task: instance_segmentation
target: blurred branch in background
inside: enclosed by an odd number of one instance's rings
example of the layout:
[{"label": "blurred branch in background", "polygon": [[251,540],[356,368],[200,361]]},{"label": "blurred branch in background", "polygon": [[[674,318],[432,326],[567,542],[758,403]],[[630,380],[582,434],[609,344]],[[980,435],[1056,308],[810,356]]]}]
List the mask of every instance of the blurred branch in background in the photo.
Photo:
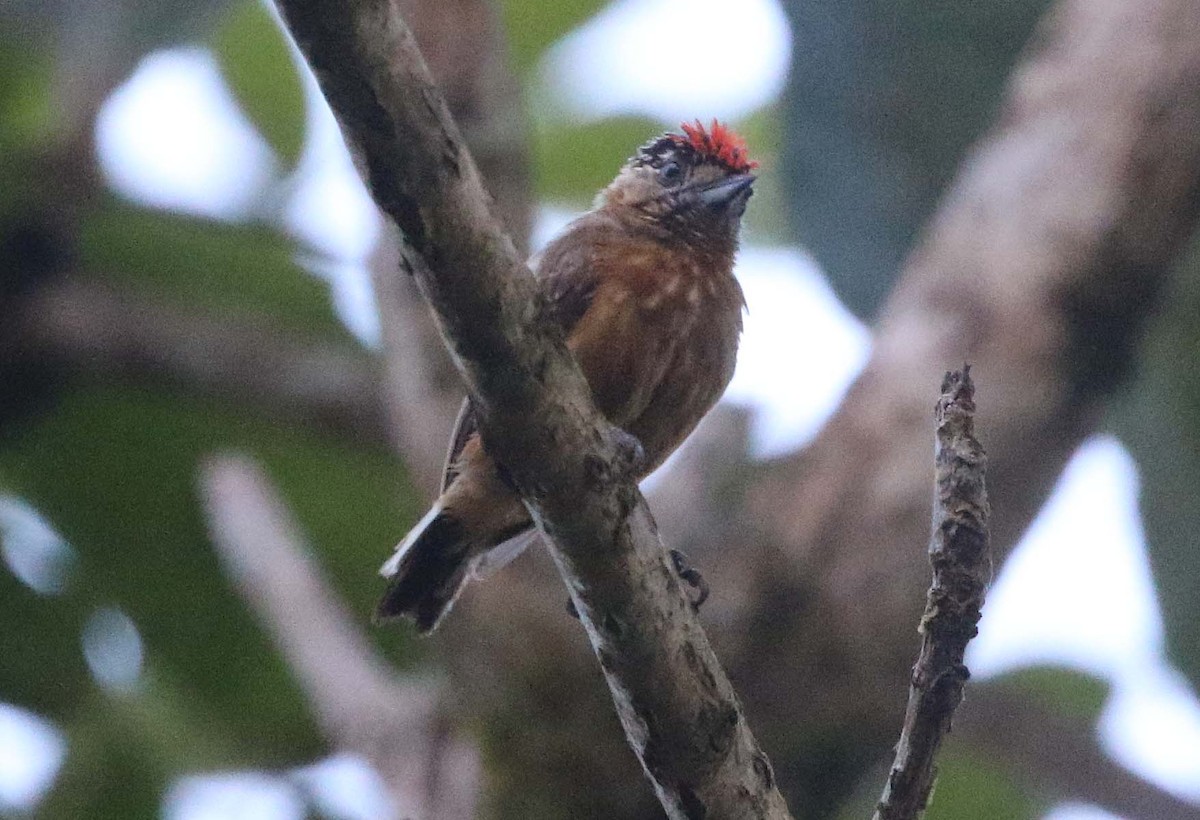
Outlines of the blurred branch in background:
[{"label": "blurred branch in background", "polygon": [[352,617],[316,565],[285,502],[258,465],[245,456],[221,455],[210,458],[200,469],[200,489],[213,539],[229,576],[266,628],[303,690],[332,746],[360,754],[370,762],[390,789],[397,817],[460,818],[473,816],[478,797],[479,760],[472,747],[450,733],[438,713],[444,706],[439,685],[401,679],[372,649],[363,632],[362,619]]},{"label": "blurred branch in background", "polygon": [[378,364],[355,344],[336,343],[271,323],[269,318],[248,310],[239,316],[227,309],[203,311],[183,302],[123,291],[97,276],[75,275],[36,290],[21,302],[16,314],[21,348],[17,356],[32,361],[47,361],[101,379],[174,385],[183,391],[245,402],[269,418],[302,423],[364,445],[382,446],[387,440]]},{"label": "blurred branch in background", "polygon": [[1098,805],[1119,816],[1139,820],[1189,820],[1197,816],[1198,805],[1150,784],[1113,760],[1100,745],[1093,721],[1049,706],[1027,692],[1016,694],[1001,681],[972,686],[967,708],[955,719],[954,731],[948,747],[968,750],[994,760],[1029,791],[1054,796],[1058,799]]},{"label": "blurred branch in background", "polygon": [[[992,525],[998,557],[1007,555],[1079,442],[1096,427],[1104,400],[1122,384],[1176,259],[1194,227],[1200,182],[1200,89],[1190,81],[1200,69],[1200,47],[1171,31],[1200,31],[1200,10],[1187,2],[1105,3],[1063,2],[1053,7],[1014,77],[998,123],[970,155],[910,259],[880,321],[871,359],[814,445],[769,467],[750,505],[772,537],[790,545],[796,580],[808,578],[816,561],[834,598],[849,600],[865,590],[903,602],[921,572],[900,550],[876,565],[868,534],[889,532],[888,540],[924,530],[929,503],[919,480],[924,453],[922,379],[937,376],[939,360],[966,357],[989,388],[979,423],[988,431],[989,485],[996,512]],[[847,614],[849,631],[878,636],[895,628],[894,614],[911,608],[911,601]],[[893,579],[885,588],[875,582],[883,575]],[[872,488],[864,504],[860,488]]]}]

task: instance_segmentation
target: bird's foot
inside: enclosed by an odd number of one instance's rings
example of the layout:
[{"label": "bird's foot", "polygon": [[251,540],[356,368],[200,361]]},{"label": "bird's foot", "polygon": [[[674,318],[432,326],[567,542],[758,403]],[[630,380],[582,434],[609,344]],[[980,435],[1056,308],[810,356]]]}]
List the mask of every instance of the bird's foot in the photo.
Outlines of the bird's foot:
[{"label": "bird's foot", "polygon": [[701,606],[707,599],[710,593],[709,585],[700,572],[689,564],[687,556],[681,551],[677,549],[671,549],[669,552],[674,569],[680,578],[693,592],[688,595],[694,610],[698,611]]}]

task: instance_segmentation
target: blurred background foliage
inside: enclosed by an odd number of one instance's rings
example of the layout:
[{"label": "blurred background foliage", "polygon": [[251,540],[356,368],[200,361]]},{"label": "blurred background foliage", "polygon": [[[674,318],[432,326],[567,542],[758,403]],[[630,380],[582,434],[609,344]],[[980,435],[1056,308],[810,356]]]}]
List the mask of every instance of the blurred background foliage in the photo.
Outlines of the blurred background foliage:
[{"label": "blurred background foliage", "polygon": [[[318,758],[324,745],[295,683],[216,561],[197,503],[195,466],[210,453],[237,448],[261,459],[299,517],[335,585],[356,612],[369,612],[380,553],[416,515],[423,497],[407,484],[403,465],[379,442],[271,416],[243,402],[191,395],[185,385],[99,378],[87,369],[20,359],[11,331],[0,329],[0,492],[32,505],[71,546],[62,591],[38,590],[0,570],[0,699],[51,718],[68,738],[67,762],[37,815],[47,817],[155,817],[167,785],[180,774],[238,766],[288,767]],[[23,1],[0,5],[0,297],[6,308],[67,269],[72,275],[198,310],[229,311],[348,349],[359,345],[334,314],[328,285],[296,261],[318,253],[282,225],[288,182],[304,151],[309,120],[301,77],[270,11],[256,2]],[[785,2],[794,35],[793,68],[784,98],[740,122],[753,146],[777,161],[783,181],[761,197],[778,207],[751,208],[749,231],[759,241],[801,241],[813,252],[844,302],[862,318],[876,315],[906,252],[968,147],[995,114],[1005,79],[1046,1],[962,4],[856,0],[839,4]],[[95,116],[110,93],[154,50],[183,43],[211,49],[231,93],[275,155],[273,170],[246,219],[223,221],[145,208],[106,191],[93,151]],[[1152,558],[1173,660],[1195,686],[1200,684],[1200,504],[1200,383],[1190,353],[1200,348],[1200,294],[1194,274],[1183,280],[1146,351],[1142,373],[1110,421],[1138,458]],[[529,102],[537,197],[582,208],[632,150],[664,125],[635,115],[585,122],[539,109],[539,64],[547,49],[603,8],[605,2],[555,3],[503,0],[510,50]],[[931,817],[1034,817],[1047,807],[981,761],[950,756]],[[104,688],[90,675],[81,648],[81,630],[99,607],[119,608],[139,631],[146,656],[137,686]],[[1098,713],[1104,686],[1085,675],[1054,670],[1015,681],[1047,698],[1054,708]],[[405,667],[421,654],[402,632],[372,633],[379,651]],[[878,790],[872,783],[840,816],[861,816]]]},{"label": "blurred background foliage", "polygon": [[1010,71],[1049,0],[1017,0],[988,4],[867,0],[830,4],[791,1],[785,4],[795,37],[787,94],[786,139],[781,144],[793,235],[813,252],[840,298],[858,316],[871,319],[883,304],[907,252],[968,149],[993,119]]}]

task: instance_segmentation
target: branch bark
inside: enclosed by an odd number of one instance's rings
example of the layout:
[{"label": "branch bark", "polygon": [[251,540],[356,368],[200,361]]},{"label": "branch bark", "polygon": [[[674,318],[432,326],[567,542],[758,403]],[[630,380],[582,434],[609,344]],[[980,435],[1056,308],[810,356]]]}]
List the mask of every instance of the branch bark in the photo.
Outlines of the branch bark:
[{"label": "branch bark", "polygon": [[929,551],[934,576],[921,622],[922,647],[913,672],[905,718],[891,771],[873,820],[917,820],[925,811],[936,780],[935,759],[958,706],[969,673],[963,661],[967,643],[975,635],[991,567],[987,521],[989,514],[984,480],[986,455],[974,435],[974,389],[967,366],[961,371],[946,374],[936,409],[935,485],[933,529]]},{"label": "branch bark", "polygon": [[633,482],[632,447],[594,408],[586,382],[565,346],[560,330],[543,316],[535,282],[489,211],[482,183],[406,26],[387,0],[277,0],[284,20],[312,67],[352,149],[360,157],[372,195],[404,233],[406,266],[432,307],[479,411],[481,430],[491,452],[508,470],[534,515],[553,541],[552,551],[606,677],[627,736],[671,817],[787,817],[768,762],[749,730],[739,704],[668,561],[645,503]]}]

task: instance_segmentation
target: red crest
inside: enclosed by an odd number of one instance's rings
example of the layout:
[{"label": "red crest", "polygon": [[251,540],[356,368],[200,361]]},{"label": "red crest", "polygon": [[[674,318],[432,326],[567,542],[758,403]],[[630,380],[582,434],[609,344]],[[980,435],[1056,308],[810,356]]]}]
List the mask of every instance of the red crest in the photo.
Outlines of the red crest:
[{"label": "red crest", "polygon": [[703,157],[722,164],[731,170],[742,174],[758,167],[758,162],[749,160],[745,139],[714,118],[708,131],[697,118],[693,124],[681,123],[682,134],[668,134],[669,139],[681,145],[688,145]]}]

